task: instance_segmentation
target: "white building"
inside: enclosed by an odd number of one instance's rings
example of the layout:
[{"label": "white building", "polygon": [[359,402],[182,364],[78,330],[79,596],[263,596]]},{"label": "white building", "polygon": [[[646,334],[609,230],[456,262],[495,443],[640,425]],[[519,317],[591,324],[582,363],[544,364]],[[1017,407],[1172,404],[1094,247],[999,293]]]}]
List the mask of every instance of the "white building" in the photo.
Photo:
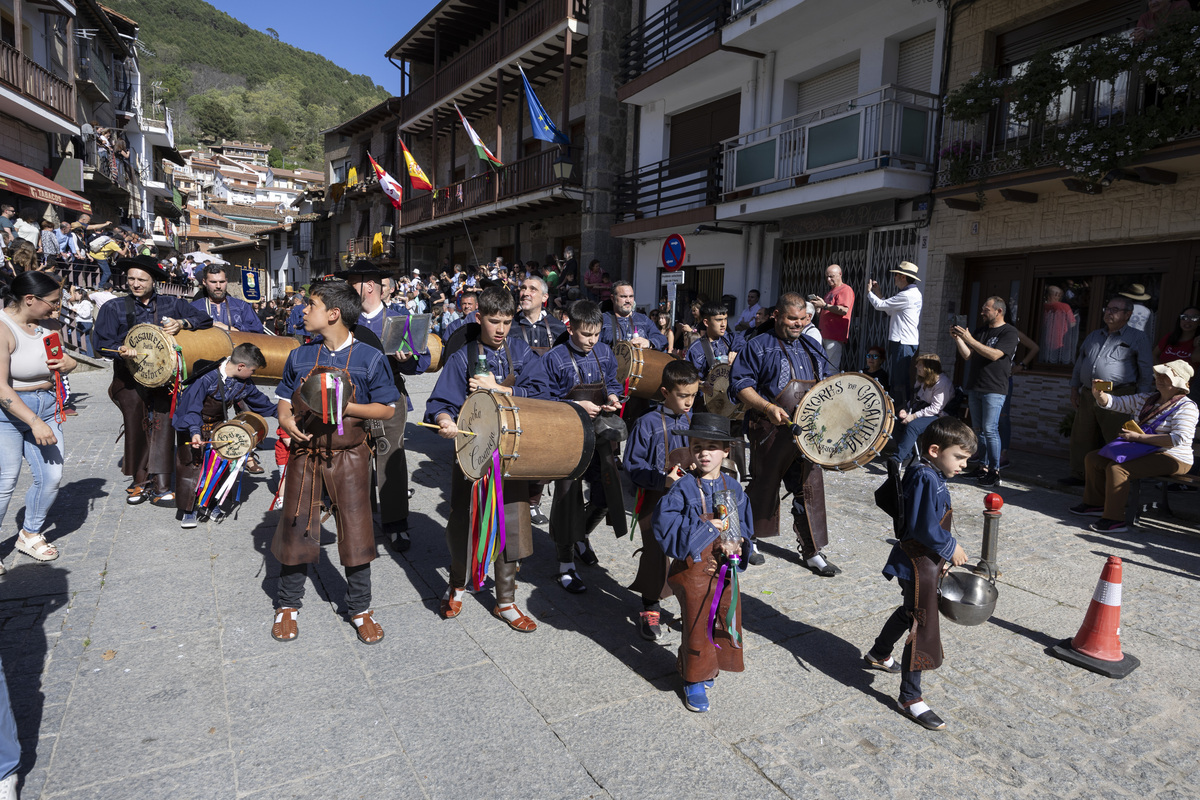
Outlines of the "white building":
[{"label": "white building", "polygon": [[[924,218],[932,179],[944,13],[936,4],[891,0],[847,4],[824,0],[734,0],[733,5],[705,0],[669,3],[651,0],[622,46],[618,99],[636,108],[634,168],[617,182],[617,221],[612,234],[635,242],[633,280],[640,305],[653,305],[659,297],[664,237],[676,232],[686,238],[685,288],[713,299],[732,294],[740,311],[748,289],[761,289],[763,302],[772,302],[782,292],[825,293],[824,268],[837,262],[858,294],[847,365],[858,364],[866,347],[885,340],[885,318],[864,308],[863,287],[869,276],[888,284],[886,272],[902,260],[925,264]],[[687,13],[690,24],[677,23]]]}]

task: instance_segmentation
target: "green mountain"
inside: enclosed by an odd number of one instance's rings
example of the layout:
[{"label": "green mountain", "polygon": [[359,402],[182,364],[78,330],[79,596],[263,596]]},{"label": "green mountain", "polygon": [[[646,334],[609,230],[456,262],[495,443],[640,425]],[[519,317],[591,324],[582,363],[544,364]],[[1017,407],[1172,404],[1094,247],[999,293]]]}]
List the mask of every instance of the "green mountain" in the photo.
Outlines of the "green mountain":
[{"label": "green mountain", "polygon": [[323,160],[323,141],[319,132],[352,117],[387,98],[389,93],[366,76],[353,74],[317,54],[288,45],[269,33],[258,32],[202,0],[108,0],[106,5],[140,23],[140,39],[154,54],[141,53],[140,61],[147,102],[162,100],[172,107],[179,145],[226,139],[249,139],[272,144],[288,162],[319,168]]}]

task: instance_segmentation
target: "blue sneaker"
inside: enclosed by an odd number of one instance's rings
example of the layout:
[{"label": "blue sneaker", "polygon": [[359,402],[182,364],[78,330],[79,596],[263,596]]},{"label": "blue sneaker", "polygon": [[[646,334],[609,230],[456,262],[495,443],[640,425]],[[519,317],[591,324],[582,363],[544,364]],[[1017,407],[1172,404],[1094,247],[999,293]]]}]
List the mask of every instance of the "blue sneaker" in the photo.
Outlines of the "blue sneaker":
[{"label": "blue sneaker", "polygon": [[690,711],[702,713],[709,711],[709,703],[706,692],[706,682],[686,683],[684,689],[685,701],[685,705]]},{"label": "blue sneaker", "polygon": [[714,680],[708,680],[702,682],[706,690],[712,690],[714,686]]}]

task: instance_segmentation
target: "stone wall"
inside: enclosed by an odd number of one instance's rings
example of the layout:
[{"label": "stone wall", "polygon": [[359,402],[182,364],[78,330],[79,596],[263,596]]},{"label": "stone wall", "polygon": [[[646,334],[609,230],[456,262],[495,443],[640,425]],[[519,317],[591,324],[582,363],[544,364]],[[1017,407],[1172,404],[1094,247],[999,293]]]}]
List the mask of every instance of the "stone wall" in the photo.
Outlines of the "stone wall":
[{"label": "stone wall", "polygon": [[22,121],[0,114],[0,158],[32,169],[40,173],[49,165],[50,157],[47,134],[43,131],[33,128]]}]

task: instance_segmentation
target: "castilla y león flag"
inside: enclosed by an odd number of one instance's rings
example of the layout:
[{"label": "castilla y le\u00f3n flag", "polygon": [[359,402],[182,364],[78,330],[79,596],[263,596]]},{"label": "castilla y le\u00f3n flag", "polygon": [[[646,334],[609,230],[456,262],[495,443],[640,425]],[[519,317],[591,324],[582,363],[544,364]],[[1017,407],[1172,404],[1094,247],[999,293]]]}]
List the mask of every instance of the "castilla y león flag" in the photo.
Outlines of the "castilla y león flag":
[{"label": "castilla y le\u00f3n flag", "polygon": [[407,169],[411,184],[414,189],[420,189],[432,191],[432,186],[426,175],[402,140],[399,141],[405,160]]},{"label": "castilla y le\u00f3n flag", "polygon": [[382,168],[377,163],[368,152],[368,157],[377,176],[381,188],[390,198],[393,206],[397,209],[401,208],[403,190],[399,183]]}]

